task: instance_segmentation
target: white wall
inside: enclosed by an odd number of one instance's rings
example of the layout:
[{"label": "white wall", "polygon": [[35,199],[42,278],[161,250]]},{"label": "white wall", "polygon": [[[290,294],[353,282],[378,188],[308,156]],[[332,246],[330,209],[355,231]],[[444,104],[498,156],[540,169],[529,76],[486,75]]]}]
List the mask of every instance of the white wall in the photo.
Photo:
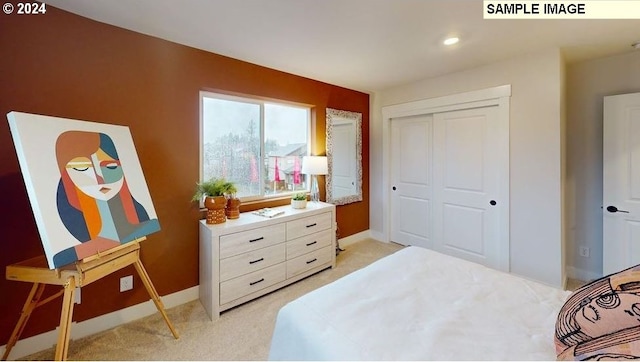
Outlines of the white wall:
[{"label": "white wall", "polygon": [[382,200],[382,107],[389,105],[511,84],[512,94],[510,108],[510,266],[511,272],[555,286],[563,286],[562,238],[562,219],[561,142],[562,59],[559,49],[550,49],[545,51],[465,71],[425,80],[379,92],[372,96],[370,139],[371,190],[370,227],[373,236],[384,234],[389,226],[383,211],[388,208],[388,200]]},{"label": "white wall", "polygon": [[[603,108],[603,96],[618,94],[640,92],[640,51],[632,51],[626,54],[593,60],[567,66],[567,219],[568,223],[567,252],[568,273],[570,277],[586,280],[594,279],[602,275],[602,177],[603,161],[602,156]],[[581,244],[590,248],[590,258],[580,257],[577,250]]]}]

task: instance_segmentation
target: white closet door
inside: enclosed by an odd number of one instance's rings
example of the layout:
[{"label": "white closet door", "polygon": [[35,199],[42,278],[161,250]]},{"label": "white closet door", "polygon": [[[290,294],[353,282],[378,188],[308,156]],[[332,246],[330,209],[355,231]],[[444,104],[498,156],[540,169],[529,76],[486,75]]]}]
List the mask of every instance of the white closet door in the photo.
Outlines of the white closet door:
[{"label": "white closet door", "polygon": [[509,200],[500,200],[500,186],[503,182],[504,173],[500,169],[500,151],[504,150],[501,130],[497,115],[497,106],[487,107],[440,113],[434,114],[433,155],[434,190],[433,231],[433,244],[435,250],[495,268],[501,269],[500,207]]},{"label": "white closet door", "polygon": [[395,119],[391,122],[391,152],[390,156],[391,174],[391,226],[390,230],[391,241],[406,245],[413,245],[432,248],[431,214],[432,204],[432,171],[431,158],[432,148],[431,144],[432,134],[432,115],[422,115],[418,116]]},{"label": "white closet door", "polygon": [[603,274],[607,275],[635,265],[640,264],[640,93],[604,97],[603,168]]}]

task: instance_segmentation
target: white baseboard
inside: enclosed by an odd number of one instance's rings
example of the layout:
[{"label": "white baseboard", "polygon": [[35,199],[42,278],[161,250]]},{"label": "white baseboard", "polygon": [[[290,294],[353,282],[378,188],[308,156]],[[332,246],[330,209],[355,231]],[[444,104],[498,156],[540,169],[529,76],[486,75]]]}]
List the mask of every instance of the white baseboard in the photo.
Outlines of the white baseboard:
[{"label": "white baseboard", "polygon": [[587,281],[591,281],[602,277],[602,275],[589,271],[568,266],[566,269],[567,277],[569,278],[587,282]]},{"label": "white baseboard", "polygon": [[369,229],[364,231],[360,232],[349,236],[344,238],[340,238],[338,241],[340,247],[343,248],[352,244],[356,242],[370,237]]},{"label": "white baseboard", "polygon": [[369,230],[370,236],[372,238],[376,240],[384,242],[388,242],[388,240],[385,240],[384,234],[381,232]]},{"label": "white baseboard", "polygon": [[[157,309],[151,299],[145,302],[113,312],[84,321],[77,323],[72,321],[71,332],[71,339],[81,338],[104,331],[129,322],[157,313]],[[14,360],[55,346],[57,342],[59,326],[57,329],[27,338],[19,340],[12,349],[9,357]],[[170,308],[195,300],[199,298],[199,286],[195,286],[184,290],[160,297],[166,309]],[[4,353],[6,346],[5,344],[0,350]]]}]

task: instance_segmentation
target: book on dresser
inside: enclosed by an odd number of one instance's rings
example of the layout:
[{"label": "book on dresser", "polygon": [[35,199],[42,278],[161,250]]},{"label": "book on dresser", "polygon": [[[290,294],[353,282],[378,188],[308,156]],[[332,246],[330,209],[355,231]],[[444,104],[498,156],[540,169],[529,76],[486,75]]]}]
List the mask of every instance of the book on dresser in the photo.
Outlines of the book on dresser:
[{"label": "book on dresser", "polygon": [[278,217],[267,217],[250,212],[241,213],[238,219],[229,220],[221,224],[206,224],[205,219],[199,222],[199,292],[200,300],[212,321],[217,318],[221,312],[256,298],[328,268],[335,268],[336,222],[335,205],[321,202],[308,204],[306,209],[295,209],[288,205],[269,208]]},{"label": "book on dresser", "polygon": [[265,217],[272,218],[281,215],[283,215],[285,211],[281,208],[263,208],[252,212],[254,213],[253,214]]}]

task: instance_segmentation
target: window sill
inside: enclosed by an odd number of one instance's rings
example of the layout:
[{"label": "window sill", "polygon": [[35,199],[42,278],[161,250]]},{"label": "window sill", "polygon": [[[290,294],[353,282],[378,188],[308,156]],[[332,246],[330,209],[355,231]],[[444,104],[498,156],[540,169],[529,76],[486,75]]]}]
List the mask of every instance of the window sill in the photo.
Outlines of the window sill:
[{"label": "window sill", "polygon": [[[271,197],[267,197],[258,199],[244,200],[240,197],[241,203],[241,208],[246,207],[253,210],[252,205],[261,205],[260,207],[264,207],[261,204],[269,203],[273,202],[275,203],[282,204],[281,201],[290,200],[294,193],[284,194],[276,196]],[[200,211],[206,211],[207,209],[201,206]],[[306,191],[304,192],[307,194],[310,192]]]}]

